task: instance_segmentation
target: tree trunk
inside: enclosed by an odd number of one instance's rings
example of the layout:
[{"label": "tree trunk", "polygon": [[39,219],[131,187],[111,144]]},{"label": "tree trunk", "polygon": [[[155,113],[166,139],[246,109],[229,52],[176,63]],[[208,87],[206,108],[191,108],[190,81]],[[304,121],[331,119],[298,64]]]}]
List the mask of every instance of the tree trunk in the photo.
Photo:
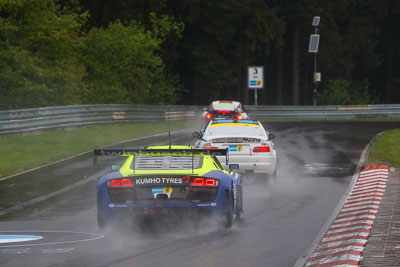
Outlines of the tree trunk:
[{"label": "tree trunk", "polygon": [[393,70],[393,56],[394,56],[392,44],[391,46],[389,42],[389,46],[390,46],[387,53],[386,62],[386,75],[385,80],[386,78],[385,89],[385,99],[387,104],[390,104],[392,101],[392,90]]},{"label": "tree trunk", "polygon": [[277,71],[276,90],[276,104],[278,105],[282,105],[283,103],[283,50],[281,49],[280,48],[277,54]]},{"label": "tree trunk", "polygon": [[243,78],[244,79],[243,71],[246,71],[242,68],[239,68],[239,74],[238,72],[239,76],[239,82],[238,82],[235,94],[235,97],[237,101],[242,102],[241,94],[242,88],[242,84],[244,84]]},{"label": "tree trunk", "polygon": [[299,29],[297,25],[294,25],[293,42],[293,49],[292,76],[292,101],[293,105],[299,105],[300,87],[300,69],[299,65],[300,65],[299,59],[300,59],[299,55],[300,50],[299,41],[300,33]]},{"label": "tree trunk", "polygon": [[200,103],[200,98],[198,82],[198,72],[196,67],[194,71],[193,86],[193,98],[192,103],[194,103],[194,105],[198,105],[202,103]]},{"label": "tree trunk", "polygon": [[[248,66],[245,66],[246,75],[244,76],[246,77],[241,84],[242,88],[243,88],[242,93],[242,104],[247,105],[249,104],[249,100],[248,96],[249,92],[248,85]],[[245,58],[248,58],[248,51],[246,48],[245,55],[246,55]]]}]

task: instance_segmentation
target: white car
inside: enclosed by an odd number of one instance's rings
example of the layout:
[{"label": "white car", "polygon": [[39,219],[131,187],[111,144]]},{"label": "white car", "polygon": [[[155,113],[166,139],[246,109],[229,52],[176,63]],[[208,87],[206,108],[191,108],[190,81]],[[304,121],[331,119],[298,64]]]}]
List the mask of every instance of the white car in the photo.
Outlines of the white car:
[{"label": "white car", "polygon": [[[255,120],[242,120],[221,119],[210,121],[205,130],[201,132],[194,132],[192,136],[199,139],[195,144],[195,148],[220,149],[224,149],[229,148],[229,164],[239,164],[239,172],[244,173],[267,174],[276,177],[277,169],[277,153],[274,148],[274,144],[271,140],[275,136],[267,132],[260,122]],[[226,169],[230,168],[226,165],[225,160],[219,159],[224,166]]]},{"label": "white car", "polygon": [[202,118],[207,121],[214,119],[222,118],[223,119],[228,119],[227,118],[240,120],[245,119],[249,119],[249,116],[247,112],[241,103],[236,101],[213,101],[206,109],[205,107],[202,116]]}]

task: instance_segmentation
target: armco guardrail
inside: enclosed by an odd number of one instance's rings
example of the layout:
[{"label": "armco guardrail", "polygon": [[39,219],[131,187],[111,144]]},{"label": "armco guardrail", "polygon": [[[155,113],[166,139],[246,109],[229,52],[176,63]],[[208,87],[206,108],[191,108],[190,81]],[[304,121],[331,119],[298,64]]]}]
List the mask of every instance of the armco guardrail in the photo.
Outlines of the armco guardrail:
[{"label": "armco guardrail", "polygon": [[149,122],[183,120],[198,118],[203,108],[196,106],[155,106],[133,105],[124,105],[111,104],[107,105],[87,105],[71,106],[51,107],[28,109],[0,111],[0,135],[18,134],[45,130],[57,128],[63,128],[99,124],[121,123],[144,122]]},{"label": "armco guardrail", "polygon": [[393,118],[400,117],[400,105],[396,104],[389,105],[363,105],[331,106],[245,106],[252,118],[365,118],[382,117]]},{"label": "armco guardrail", "polygon": [[[160,106],[126,105],[110,104],[108,105],[85,105],[53,107],[0,111],[0,135],[18,134],[45,130],[57,128],[61,128],[81,126],[97,124],[123,123],[175,120],[187,120],[200,118],[203,107],[197,106]],[[393,104],[391,105],[371,105],[349,106],[245,106],[253,119],[264,118],[351,118],[374,117],[400,117],[400,105]]]}]

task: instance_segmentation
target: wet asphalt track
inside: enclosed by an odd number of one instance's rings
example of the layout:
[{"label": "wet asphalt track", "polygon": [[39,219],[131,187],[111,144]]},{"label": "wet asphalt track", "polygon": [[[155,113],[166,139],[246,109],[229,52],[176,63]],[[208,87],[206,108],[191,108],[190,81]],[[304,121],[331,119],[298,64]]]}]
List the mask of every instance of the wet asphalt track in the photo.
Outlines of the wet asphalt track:
[{"label": "wet asphalt track", "polygon": [[[101,232],[97,227],[95,201],[95,185],[97,177],[109,169],[111,161],[102,161],[94,168],[91,156],[83,156],[0,182],[0,235],[12,234],[42,236],[39,240],[9,243],[0,243],[0,266],[7,266],[275,266],[292,266],[310,245],[346,190],[363,149],[373,136],[387,129],[400,128],[400,122],[393,121],[377,122],[330,122],[277,122],[265,124],[267,129],[276,134],[275,141],[279,156],[278,178],[261,183],[249,178],[244,184],[244,209],[243,220],[236,222],[230,230],[219,229],[207,222],[200,222],[200,228],[187,223],[179,225],[165,225],[144,233],[134,229],[123,229]],[[167,134],[130,143],[127,147],[141,147],[152,144],[167,144]],[[191,131],[173,135],[173,144],[192,142]]]}]

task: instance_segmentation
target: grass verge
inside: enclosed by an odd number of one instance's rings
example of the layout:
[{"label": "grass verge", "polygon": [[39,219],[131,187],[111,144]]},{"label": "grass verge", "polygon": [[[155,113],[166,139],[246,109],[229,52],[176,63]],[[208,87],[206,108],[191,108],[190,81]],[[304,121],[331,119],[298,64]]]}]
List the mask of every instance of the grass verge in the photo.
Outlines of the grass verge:
[{"label": "grass verge", "polygon": [[400,129],[394,129],[383,133],[378,139],[372,149],[369,155],[368,160],[369,164],[388,164],[396,167],[400,167]]},{"label": "grass verge", "polygon": [[[78,128],[73,130],[62,130],[46,132],[36,135],[14,136],[0,137],[0,178],[5,176],[59,160],[93,149],[95,147],[102,147],[117,142],[157,133],[168,132],[168,122],[153,122],[151,123],[119,124],[96,126],[82,128]],[[171,130],[183,129],[189,126],[189,122],[184,121],[178,122],[171,122]]]}]

